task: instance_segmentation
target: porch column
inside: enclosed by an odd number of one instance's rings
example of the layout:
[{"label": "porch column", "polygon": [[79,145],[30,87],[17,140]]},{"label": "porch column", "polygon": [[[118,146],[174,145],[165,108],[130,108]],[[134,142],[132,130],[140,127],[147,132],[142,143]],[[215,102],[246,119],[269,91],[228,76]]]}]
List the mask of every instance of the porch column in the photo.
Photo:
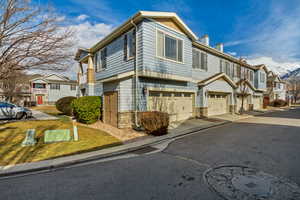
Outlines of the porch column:
[{"label": "porch column", "polygon": [[89,54],[88,59],[87,76],[87,90],[88,90],[87,92],[88,96],[94,96],[94,91],[95,77],[94,66],[93,62],[93,58],[91,54]]},{"label": "porch column", "polygon": [[95,83],[95,79],[94,68],[92,55],[90,55],[88,56],[88,60],[87,75],[87,83],[89,84],[93,84]]}]

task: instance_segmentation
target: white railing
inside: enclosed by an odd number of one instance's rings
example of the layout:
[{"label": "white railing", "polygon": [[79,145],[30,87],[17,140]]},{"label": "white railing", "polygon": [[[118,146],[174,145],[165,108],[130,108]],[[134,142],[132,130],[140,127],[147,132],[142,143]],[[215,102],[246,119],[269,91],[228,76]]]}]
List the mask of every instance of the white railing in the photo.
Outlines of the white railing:
[{"label": "white railing", "polygon": [[45,88],[32,88],[32,92],[36,94],[43,94],[47,93],[47,89]]}]

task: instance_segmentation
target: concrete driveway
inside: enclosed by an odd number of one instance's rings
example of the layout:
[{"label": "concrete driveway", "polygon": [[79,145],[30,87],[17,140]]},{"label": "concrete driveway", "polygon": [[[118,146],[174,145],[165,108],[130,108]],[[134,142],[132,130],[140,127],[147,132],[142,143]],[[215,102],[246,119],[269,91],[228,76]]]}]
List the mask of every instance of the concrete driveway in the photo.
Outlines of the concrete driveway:
[{"label": "concrete driveway", "polygon": [[[194,199],[215,200],[222,199],[217,193],[209,189],[203,177],[206,170],[219,165],[231,165],[246,166],[257,169],[276,177],[284,177],[300,185],[300,109],[272,113],[250,118],[197,133],[174,141],[165,149],[158,153],[151,153],[151,148],[125,155],[116,160],[97,161],[85,164],[48,172],[20,177],[9,178],[0,180],[0,191],[2,199],[86,199],[149,199],[173,200]],[[154,145],[153,150],[160,147]],[[300,199],[300,195],[293,198]]]}]

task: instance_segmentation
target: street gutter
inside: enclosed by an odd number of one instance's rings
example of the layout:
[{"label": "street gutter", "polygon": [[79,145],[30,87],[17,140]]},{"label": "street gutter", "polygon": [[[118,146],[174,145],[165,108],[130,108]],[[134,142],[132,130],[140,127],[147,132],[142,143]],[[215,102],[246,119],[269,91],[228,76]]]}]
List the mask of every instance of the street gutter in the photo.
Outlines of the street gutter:
[{"label": "street gutter", "polygon": [[[57,158],[55,159],[41,161],[29,163],[25,163],[12,166],[0,166],[0,177],[6,177],[18,175],[23,174],[27,174],[35,172],[46,171],[53,170],[87,162],[108,158],[110,157],[123,155],[134,151],[142,149],[149,146],[164,142],[173,139],[177,139],[189,135],[191,135],[200,131],[216,127],[235,122],[236,121],[223,121],[219,122],[196,128],[187,129],[182,132],[175,132],[165,135],[157,137],[151,138],[147,138],[143,140],[138,141],[110,148],[91,152]],[[282,111],[280,110],[273,110],[262,113],[258,113],[255,115],[251,115],[241,119],[251,118],[251,117],[268,113]]]}]

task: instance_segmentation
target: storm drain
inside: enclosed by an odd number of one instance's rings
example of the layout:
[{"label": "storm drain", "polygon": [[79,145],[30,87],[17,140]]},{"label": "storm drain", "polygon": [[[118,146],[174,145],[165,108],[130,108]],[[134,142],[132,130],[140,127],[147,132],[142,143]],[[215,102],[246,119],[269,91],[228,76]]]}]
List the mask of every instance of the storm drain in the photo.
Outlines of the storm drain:
[{"label": "storm drain", "polygon": [[146,154],[157,150],[159,149],[149,146],[145,147],[144,148],[133,151],[130,153],[141,155],[142,154]]},{"label": "storm drain", "polygon": [[219,167],[211,168],[204,173],[204,178],[210,189],[225,199],[230,200],[296,200],[300,199],[300,188],[294,183],[284,178],[279,178],[255,169],[243,166],[221,166]]}]

